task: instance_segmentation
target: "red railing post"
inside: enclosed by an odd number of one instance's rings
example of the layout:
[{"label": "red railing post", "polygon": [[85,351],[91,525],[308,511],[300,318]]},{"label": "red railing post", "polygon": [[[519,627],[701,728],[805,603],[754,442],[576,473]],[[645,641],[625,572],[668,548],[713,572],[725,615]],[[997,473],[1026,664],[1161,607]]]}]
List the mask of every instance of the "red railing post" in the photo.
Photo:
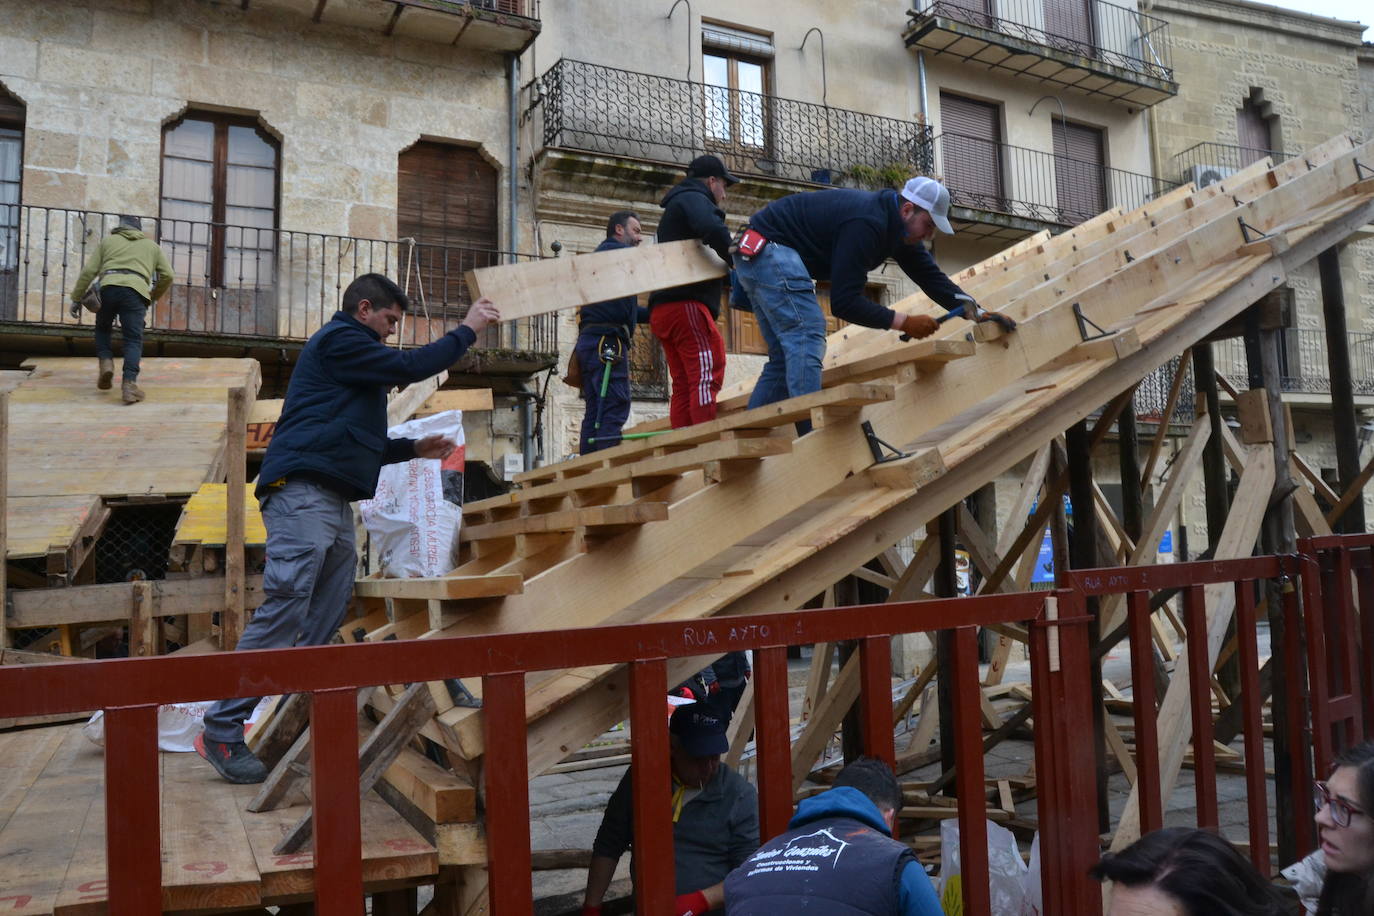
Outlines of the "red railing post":
[{"label": "red railing post", "polygon": [[317,910],[323,913],[362,914],[364,910],[362,867],[358,756],[358,730],[357,689],[349,687],[319,691],[312,694],[311,719],[311,758],[315,901]]},{"label": "red railing post", "polygon": [[1250,856],[1260,874],[1269,875],[1271,868],[1269,846],[1267,788],[1262,715],[1263,698],[1260,691],[1259,671],[1260,665],[1257,644],[1254,581],[1240,581],[1235,584],[1236,628],[1241,674],[1245,775],[1247,786],[1247,809],[1249,821]]},{"label": "red railing post", "polygon": [[1374,650],[1374,549],[1365,546],[1359,550],[1358,562],[1353,564],[1353,568],[1358,590],[1359,623],[1361,637],[1359,645],[1364,654],[1363,663],[1358,666],[1359,692],[1363,699],[1363,730],[1355,739],[1357,743],[1369,739],[1374,732],[1374,662],[1369,656]]},{"label": "red railing post", "polygon": [[1337,615],[1334,620],[1328,619],[1333,640],[1338,647],[1338,663],[1333,666],[1339,671],[1339,684],[1343,694],[1341,707],[1342,741],[1339,750],[1343,750],[1359,742],[1364,732],[1363,707],[1368,698],[1360,698],[1360,690],[1365,681],[1360,669],[1358,634],[1362,631],[1355,612],[1352,576],[1351,548],[1342,547],[1337,550],[1334,570],[1337,594]]},{"label": "red railing post", "polygon": [[[1282,698],[1288,725],[1288,786],[1296,819],[1292,826],[1295,849],[1299,855],[1306,855],[1315,849],[1313,820],[1306,816],[1311,795],[1307,748],[1313,744],[1314,739],[1308,717],[1308,707],[1316,708],[1305,674],[1303,647],[1303,622],[1299,604],[1298,584],[1286,576],[1280,581],[1283,604],[1283,659],[1287,697]],[[1298,557],[1298,571],[1302,580],[1303,600],[1308,601],[1308,580],[1316,576],[1316,566],[1310,555],[1304,552]]]},{"label": "red railing post", "polygon": [[792,774],[788,698],[786,647],[774,646],[755,650],[753,663],[754,669],[755,739],[759,805],[760,840],[764,842],[785,831],[793,810]]},{"label": "red railing post", "polygon": [[1209,658],[1205,590],[1200,584],[1185,588],[1183,595],[1185,626],[1187,630],[1187,658],[1189,675],[1197,823],[1199,827],[1219,827],[1219,817],[1215,773],[1215,750],[1213,745],[1212,696],[1211,682],[1212,670]]},{"label": "red railing post", "polygon": [[109,912],[115,916],[143,916],[162,912],[161,888],[162,884],[160,829],[160,787],[157,736],[157,705],[107,709],[104,716],[105,742],[105,799],[106,845]]},{"label": "red railing post", "polygon": [[630,667],[631,750],[636,911],[639,916],[659,916],[672,911],[675,895],[673,824],[671,812],[669,742],[666,721],[666,661],[658,658],[632,662]]},{"label": "red railing post", "polygon": [[1143,591],[1131,591],[1126,595],[1127,600],[1135,734],[1137,778],[1140,824],[1142,834],[1161,828],[1163,823],[1156,705],[1154,683],[1153,644],[1150,619],[1149,594]]},{"label": "red railing post", "polygon": [[978,679],[977,631],[974,626],[961,626],[953,630],[951,659],[955,669],[947,673],[952,679],[956,718],[953,724],[960,837],[960,860],[963,912],[967,916],[991,916],[991,905],[986,820],[986,796],[982,734],[981,686]]},{"label": "red railing post", "polygon": [[1035,747],[1038,787],[1037,810],[1040,823],[1043,913],[1072,913],[1076,916],[1101,916],[1101,888],[1087,873],[1099,858],[1097,794],[1089,645],[1085,602],[1081,592],[1062,590],[1046,599],[1044,619],[1031,622],[1032,700],[1036,734]]},{"label": "red railing post", "polygon": [[864,637],[860,645],[860,674],[861,682],[860,705],[862,724],[862,737],[865,753],[884,761],[890,766],[895,766],[895,755],[891,677],[891,637],[886,635]]},{"label": "red railing post", "polygon": [[483,727],[485,744],[483,778],[486,794],[486,828],[488,848],[489,902],[494,916],[527,916],[533,911],[528,787],[529,783],[526,726],[526,680],[523,672],[489,674],[483,678]]}]

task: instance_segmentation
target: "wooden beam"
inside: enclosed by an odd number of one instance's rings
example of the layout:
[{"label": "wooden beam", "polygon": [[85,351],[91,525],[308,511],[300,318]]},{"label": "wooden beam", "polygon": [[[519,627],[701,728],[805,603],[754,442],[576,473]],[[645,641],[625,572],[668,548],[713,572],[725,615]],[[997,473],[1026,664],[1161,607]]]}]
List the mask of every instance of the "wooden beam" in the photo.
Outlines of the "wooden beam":
[{"label": "wooden beam", "polygon": [[466,272],[467,283],[475,295],[490,298],[501,312],[502,321],[506,321],[692,283],[724,276],[728,268],[712,251],[694,239],[599,252],[476,269]]},{"label": "wooden beam", "polygon": [[[1225,526],[1217,541],[1212,557],[1218,560],[1252,555],[1274,484],[1274,458],[1272,448],[1260,446],[1250,453]],[[1187,666],[1180,665],[1175,670],[1158,713],[1159,759],[1162,797],[1169,797],[1182,765],[1190,734],[1188,715],[1191,685]],[[1206,587],[1207,631],[1203,634],[1188,634],[1188,639],[1206,639],[1209,669],[1215,664],[1234,608],[1234,589],[1230,582]],[[1138,839],[1140,834],[1138,786],[1134,786],[1125,806],[1110,848],[1118,850]]]},{"label": "wooden beam", "polygon": [[[11,590],[11,613],[9,625],[16,628],[53,626],[126,620],[132,616],[134,582],[117,583],[60,588]],[[150,583],[157,601],[181,614],[208,614],[220,612],[224,601],[224,581],[222,577],[201,577],[186,579],[155,580]],[[261,600],[262,575],[253,575],[245,578],[245,602],[247,607],[257,607]]]},{"label": "wooden beam", "polygon": [[387,406],[387,418],[388,426],[393,426],[401,423],[410,418],[439,388],[447,379],[449,373],[445,370],[428,379],[413,383],[390,396]]},{"label": "wooden beam", "polygon": [[491,388],[462,388],[438,390],[425,400],[415,412],[415,416],[422,417],[449,410],[458,410],[466,412],[492,411],[493,407],[493,393]]},{"label": "wooden beam", "polygon": [[479,576],[456,576],[396,579],[363,579],[355,581],[355,593],[358,597],[421,600],[448,600],[497,597],[521,594],[524,586],[523,576],[508,573]]},{"label": "wooden beam", "polygon": [[246,624],[245,587],[245,546],[246,436],[249,397],[245,387],[234,387],[228,393],[225,458],[227,471],[226,480],[224,609],[220,622],[220,646],[226,651],[234,650]]}]

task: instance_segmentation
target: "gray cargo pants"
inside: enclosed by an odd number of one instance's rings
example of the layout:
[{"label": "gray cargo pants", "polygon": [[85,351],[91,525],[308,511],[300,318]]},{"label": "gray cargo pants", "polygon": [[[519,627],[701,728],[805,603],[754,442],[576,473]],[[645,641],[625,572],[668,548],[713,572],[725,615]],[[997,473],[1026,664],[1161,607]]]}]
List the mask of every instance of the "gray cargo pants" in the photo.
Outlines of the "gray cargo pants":
[{"label": "gray cargo pants", "polygon": [[[236,647],[241,650],[327,644],[342,622],[353,589],[356,561],[353,520],[350,504],[343,496],[314,481],[295,479],[267,495],[261,506],[267,534],[267,554],[263,585],[265,601],[254,613]],[[216,702],[204,717],[206,740],[230,743],[243,740],[243,724],[261,698],[245,697]]]}]

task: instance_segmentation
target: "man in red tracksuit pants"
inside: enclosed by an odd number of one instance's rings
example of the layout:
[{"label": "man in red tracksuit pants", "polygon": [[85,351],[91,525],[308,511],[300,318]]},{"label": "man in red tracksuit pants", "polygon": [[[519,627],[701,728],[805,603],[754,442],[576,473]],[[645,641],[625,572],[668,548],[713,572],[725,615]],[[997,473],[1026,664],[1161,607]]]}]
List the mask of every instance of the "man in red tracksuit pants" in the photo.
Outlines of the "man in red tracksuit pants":
[{"label": "man in red tracksuit pants", "polygon": [[[650,296],[650,328],[663,346],[671,380],[670,421],[675,429],[713,420],[716,415],[716,398],[724,379],[725,345],[717,324],[723,285],[719,278],[658,291]],[[655,235],[660,242],[696,239],[710,246],[727,264],[733,263],[729,251],[731,240],[720,205],[724,202],[727,188],[738,181],[716,156],[705,155],[695,158],[687,169],[687,177],[667,193],[660,203],[665,210]]]}]

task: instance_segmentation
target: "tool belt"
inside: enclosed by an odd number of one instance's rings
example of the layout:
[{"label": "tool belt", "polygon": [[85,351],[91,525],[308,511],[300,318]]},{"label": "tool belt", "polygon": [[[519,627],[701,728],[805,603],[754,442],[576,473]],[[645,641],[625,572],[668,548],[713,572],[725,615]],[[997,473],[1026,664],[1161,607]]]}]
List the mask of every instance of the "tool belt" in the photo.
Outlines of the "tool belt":
[{"label": "tool belt", "polygon": [[632,339],[633,332],[629,325],[604,323],[588,323],[579,325],[579,333],[612,334],[626,341]]}]

